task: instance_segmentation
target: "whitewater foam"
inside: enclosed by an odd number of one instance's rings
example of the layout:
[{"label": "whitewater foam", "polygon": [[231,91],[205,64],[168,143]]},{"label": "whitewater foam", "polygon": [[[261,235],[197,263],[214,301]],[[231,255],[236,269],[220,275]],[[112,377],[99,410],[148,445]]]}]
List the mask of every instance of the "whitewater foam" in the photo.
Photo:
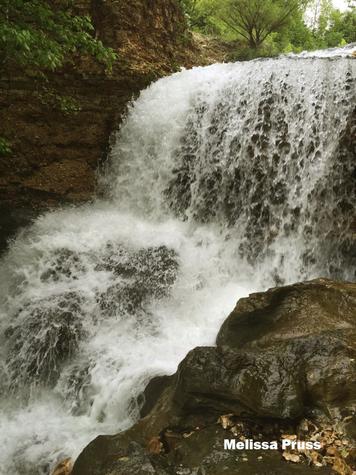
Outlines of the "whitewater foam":
[{"label": "whitewater foam", "polygon": [[1,261],[0,304],[0,382],[1,398],[0,423],[0,471],[17,475],[46,474],[61,457],[76,457],[83,447],[99,433],[115,433],[132,425],[139,413],[137,398],[153,375],[171,374],[188,351],[198,345],[212,345],[220,325],[240,297],[269,286],[322,275],[354,279],[354,264],[350,258],[351,216],[356,202],[352,179],[353,158],[348,141],[354,97],[355,60],[337,57],[331,59],[287,58],[197,68],[162,79],[143,92],[131,108],[119,133],[101,183],[110,197],[90,205],[48,213],[21,232]]}]

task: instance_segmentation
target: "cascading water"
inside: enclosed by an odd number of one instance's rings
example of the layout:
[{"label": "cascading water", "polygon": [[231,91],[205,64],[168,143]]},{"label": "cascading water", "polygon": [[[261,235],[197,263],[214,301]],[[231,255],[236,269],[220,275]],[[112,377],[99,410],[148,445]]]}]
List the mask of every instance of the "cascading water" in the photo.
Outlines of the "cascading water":
[{"label": "cascading water", "polygon": [[47,473],[54,462],[67,456],[74,456],[99,433],[115,433],[128,427],[138,415],[138,396],[152,375],[173,373],[179,362],[193,346],[212,344],[219,327],[240,296],[274,285],[319,276],[355,279],[355,264],[352,258],[352,221],[356,200],[354,183],[355,77],[356,60],[339,56],[331,58],[283,58],[197,68],[160,80],[141,94],[120,130],[101,184],[111,197],[91,205],[53,212],[39,218],[31,228],[22,231],[1,261],[0,305],[1,357],[0,473],[23,475]]}]

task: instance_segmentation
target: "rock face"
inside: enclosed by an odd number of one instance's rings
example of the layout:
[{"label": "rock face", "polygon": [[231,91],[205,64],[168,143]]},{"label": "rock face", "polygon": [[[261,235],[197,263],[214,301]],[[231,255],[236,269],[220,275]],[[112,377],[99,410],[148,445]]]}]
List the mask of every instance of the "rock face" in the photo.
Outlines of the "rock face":
[{"label": "rock face", "polygon": [[350,407],[356,402],[356,382],[354,376],[356,372],[356,284],[338,284],[324,279],[275,289],[265,293],[255,294],[239,301],[235,309],[223,325],[217,337],[217,348],[198,348],[192,351],[179,367],[175,397],[185,409],[193,410],[202,407],[248,415],[285,419],[294,419],[300,417],[310,408],[318,407],[324,411]]},{"label": "rock face", "polygon": [[79,12],[88,13],[92,16],[96,32],[106,45],[112,47],[117,51],[119,59],[111,77],[106,76],[100,66],[89,60],[83,60],[73,69],[66,69],[52,76],[53,87],[63,95],[73,97],[82,109],[75,115],[65,115],[48,99],[41,102],[39,98],[35,78],[25,76],[13,71],[0,71],[0,136],[5,137],[11,144],[13,153],[0,159],[0,204],[11,203],[12,207],[27,205],[42,207],[64,201],[75,202],[85,201],[92,196],[95,188],[95,172],[108,147],[110,134],[115,128],[129,100],[154,79],[173,72],[182,64],[189,61],[186,57],[191,44],[184,17],[175,0],[139,0],[125,1],[79,0],[74,3]]},{"label": "rock face", "polygon": [[[123,475],[151,473],[166,475],[175,473],[194,474],[265,474],[314,473],[314,469],[303,465],[291,465],[282,461],[279,452],[263,452],[263,464],[259,465],[261,452],[250,452],[247,456],[223,450],[223,438],[231,438],[215,423],[219,414],[231,414],[255,426],[255,433],[263,434],[263,440],[274,440],[273,429],[279,433],[296,433],[299,422],[305,416],[325,419],[332,425],[344,421],[344,433],[351,441],[356,407],[356,284],[335,282],[323,279],[274,289],[242,299],[222,326],[217,338],[217,347],[197,348],[190,352],[180,365],[176,374],[172,378],[156,379],[146,389],[146,405],[143,418],[131,429],[117,436],[96,438],[81,454],[75,464],[73,475]],[[330,473],[329,468],[325,467],[318,473]],[[224,418],[222,426],[225,430],[228,425]]]}]

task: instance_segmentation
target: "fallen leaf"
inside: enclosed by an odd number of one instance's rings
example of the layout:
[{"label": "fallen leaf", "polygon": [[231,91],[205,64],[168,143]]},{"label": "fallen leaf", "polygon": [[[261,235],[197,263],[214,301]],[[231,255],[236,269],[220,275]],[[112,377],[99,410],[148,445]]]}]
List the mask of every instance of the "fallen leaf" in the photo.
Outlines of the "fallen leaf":
[{"label": "fallen leaf", "polygon": [[148,451],[152,454],[160,454],[162,450],[163,446],[162,442],[161,442],[159,437],[154,437],[149,441],[148,446]]},{"label": "fallen leaf", "polygon": [[327,455],[334,456],[338,453],[336,448],[332,446],[331,446],[326,449],[326,451]]},{"label": "fallen leaf", "polygon": [[339,457],[336,457],[333,465],[332,468],[337,474],[342,475],[351,475],[353,474],[353,470],[349,467],[343,459]]},{"label": "fallen leaf", "polygon": [[334,457],[329,456],[325,456],[324,455],[323,460],[326,464],[333,465],[334,463]]},{"label": "fallen leaf", "polygon": [[226,414],[228,415],[224,415],[220,416],[218,422],[222,425],[223,429],[227,429],[233,426],[234,425],[232,421],[231,420],[231,416],[232,418],[233,414]]},{"label": "fallen leaf", "polygon": [[310,454],[310,458],[313,464],[313,465],[318,466],[322,466],[323,464],[321,462],[322,457],[321,456],[318,452],[314,451],[313,450]]},{"label": "fallen leaf", "polygon": [[294,435],[282,434],[282,438],[285,439],[293,441],[297,440],[297,435],[293,434]]},{"label": "fallen leaf", "polygon": [[309,428],[308,420],[304,419],[300,422],[299,427],[299,429],[304,432],[308,432]]},{"label": "fallen leaf", "polygon": [[284,451],[282,455],[285,460],[290,461],[294,463],[299,463],[301,461],[301,457],[299,455],[295,454],[285,451]]},{"label": "fallen leaf", "polygon": [[71,458],[66,458],[57,465],[52,473],[52,475],[69,475],[72,473],[73,467],[73,463]]}]

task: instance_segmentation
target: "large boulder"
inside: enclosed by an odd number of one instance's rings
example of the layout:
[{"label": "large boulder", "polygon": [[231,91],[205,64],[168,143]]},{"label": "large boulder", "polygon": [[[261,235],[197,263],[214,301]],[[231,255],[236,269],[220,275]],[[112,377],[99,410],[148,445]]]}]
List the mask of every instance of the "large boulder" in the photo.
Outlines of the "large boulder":
[{"label": "large boulder", "polygon": [[254,294],[241,300],[223,325],[217,337],[217,348],[198,348],[189,353],[178,369],[175,397],[184,410],[193,411],[202,407],[212,410],[229,411],[246,415],[284,419],[301,417],[308,410],[318,408],[326,412],[340,412],[356,406],[356,285],[320,280],[273,289],[267,292]]},{"label": "large boulder", "polygon": [[[179,366],[177,373],[169,378],[155,378],[145,390],[146,404],[143,409],[143,418],[131,429],[115,436],[99,437],[86,447],[74,465],[73,475],[100,475],[167,474],[246,475],[309,473],[332,473],[330,466],[338,473],[352,473],[352,441],[355,431],[356,393],[356,284],[319,279],[313,281],[270,290],[241,299],[220,330],[216,347],[198,348],[191,351]],[[225,451],[223,440],[234,436],[240,439],[278,440],[282,434],[293,434],[302,440],[321,440],[322,451],[303,455],[270,451]],[[301,463],[295,464],[284,460],[293,460]]]}]

